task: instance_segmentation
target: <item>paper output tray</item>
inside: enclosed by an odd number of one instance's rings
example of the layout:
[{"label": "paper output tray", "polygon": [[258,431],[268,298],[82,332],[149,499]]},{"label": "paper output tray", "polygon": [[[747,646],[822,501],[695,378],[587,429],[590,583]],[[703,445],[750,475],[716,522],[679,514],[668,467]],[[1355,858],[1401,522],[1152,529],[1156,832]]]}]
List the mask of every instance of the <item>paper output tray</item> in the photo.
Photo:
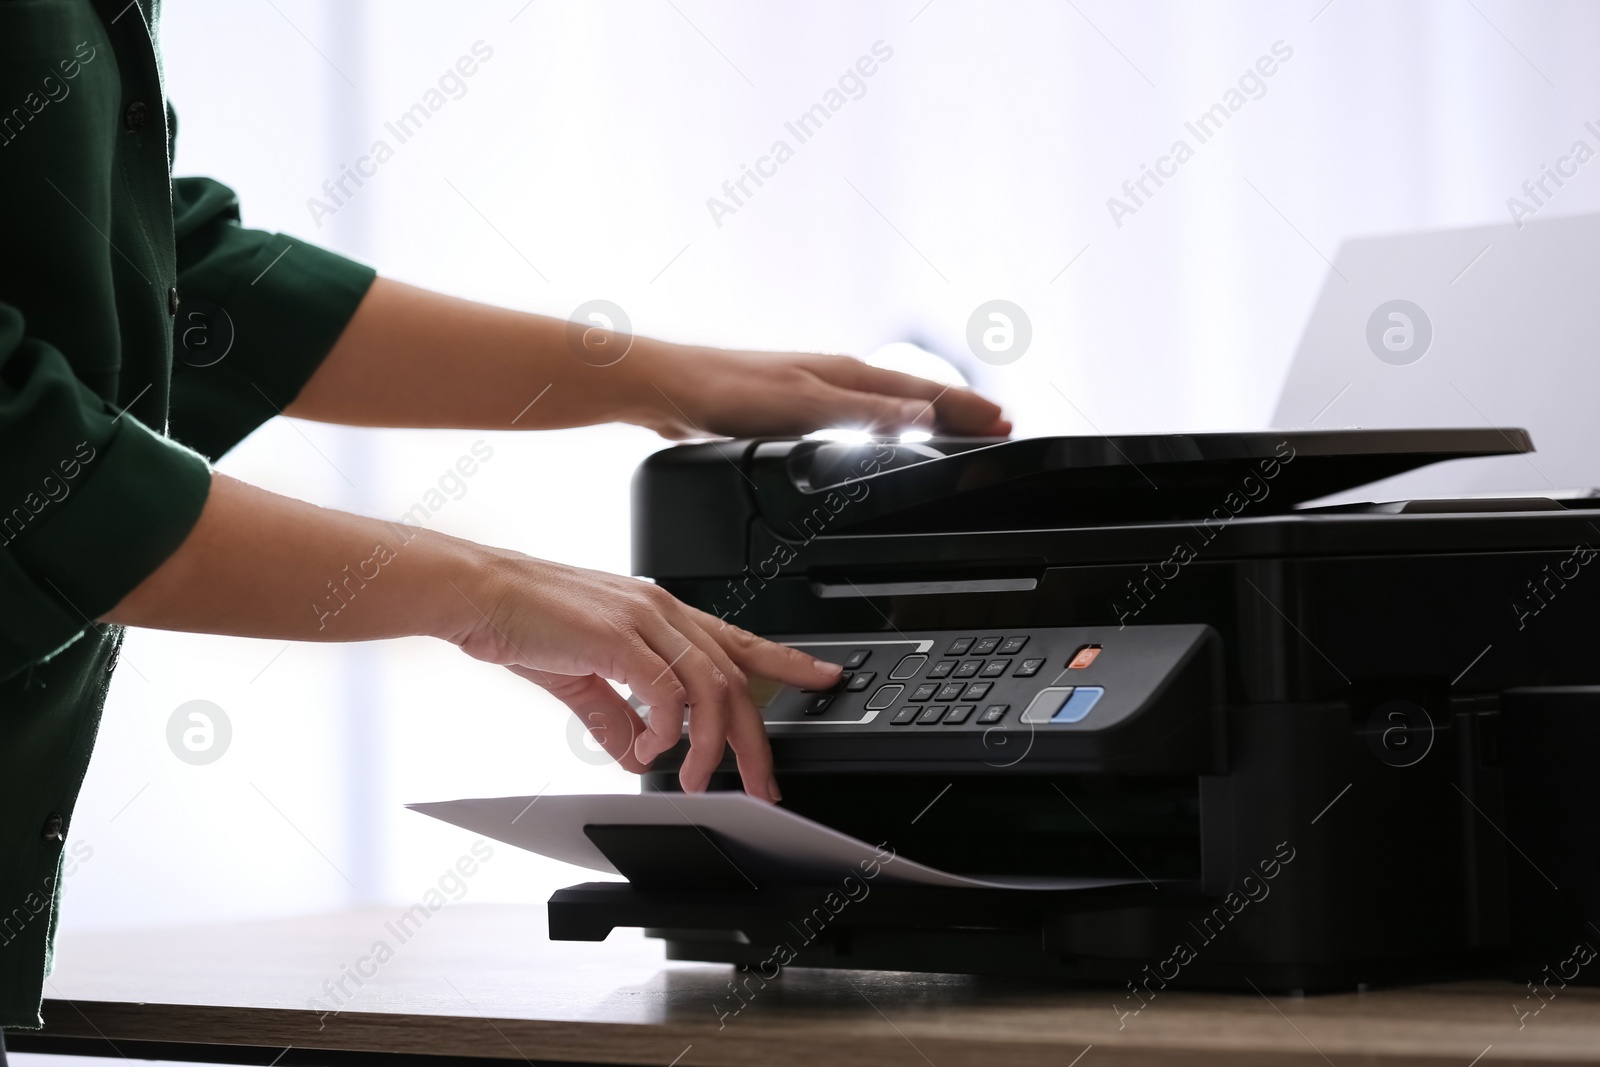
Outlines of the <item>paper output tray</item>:
[{"label": "paper output tray", "polygon": [[829,882],[816,879],[814,872],[777,864],[713,829],[691,825],[590,825],[583,832],[629,882],[581,884],[558,891],[549,901],[549,935],[556,940],[604,940],[613,929],[639,927],[670,942],[688,940],[759,946],[776,941],[819,940],[835,948],[862,927],[930,930],[943,927],[1006,929],[1034,932],[1064,914],[1118,908],[1147,902],[1159,890],[1163,899],[1196,896],[1199,885],[1170,881],[1130,882],[1088,878],[1074,888],[966,887],[879,881],[885,866],[873,863],[844,871]]},{"label": "paper output tray", "polygon": [[790,812],[735,793],[696,795],[654,793],[634,796],[512,797],[413,805],[413,809],[519,847],[628,878],[627,882],[590,882],[557,891],[549,901],[549,931],[553,940],[602,941],[616,928],[640,928],[667,941],[669,957],[759,963],[779,944],[791,946],[799,966],[836,966],[850,951],[888,968],[1055,975],[1060,956],[1047,946],[1072,940],[1071,925],[1090,913],[1130,915],[1151,904],[1199,899],[1199,884],[1172,880],[957,875],[927,867],[895,853],[891,845],[870,845]]},{"label": "paper output tray", "polygon": [[[549,930],[552,940],[601,941],[617,928],[643,928],[647,934],[676,942],[722,942],[759,948],[809,934],[835,951],[860,931],[915,931],[925,939],[934,931],[1010,930],[1023,934],[1037,951],[1043,930],[1065,915],[1129,908],[1159,899],[1165,904],[1200,899],[1197,883],[1139,883],[1066,890],[983,889],[884,884],[864,881],[837,887],[778,884],[761,888],[600,882],[583,883],[555,891],[548,904]],[[669,946],[669,958],[720,959],[743,963],[748,953],[736,950],[724,956],[674,953]],[[931,970],[961,970],[958,959],[948,958],[925,968]],[[803,965],[827,965],[823,960],[806,960]]]}]

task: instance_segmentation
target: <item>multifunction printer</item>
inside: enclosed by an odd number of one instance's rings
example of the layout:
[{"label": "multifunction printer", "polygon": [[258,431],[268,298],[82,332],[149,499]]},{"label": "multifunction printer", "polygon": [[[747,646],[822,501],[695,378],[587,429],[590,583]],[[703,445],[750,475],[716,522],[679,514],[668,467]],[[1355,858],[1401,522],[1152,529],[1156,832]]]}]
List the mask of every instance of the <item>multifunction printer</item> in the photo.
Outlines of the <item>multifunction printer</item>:
[{"label": "multifunction printer", "polygon": [[[1586,491],[1325,504],[1318,501],[1430,464],[1533,452],[1523,430],[1489,428],[898,441],[738,440],[672,447],[647,459],[634,480],[633,569],[701,610],[844,666],[839,685],[823,693],[772,687],[759,693],[786,809],[945,872],[1009,878],[1004,888],[880,885],[802,940],[795,934],[829,887],[804,880],[757,886],[728,874],[739,847],[695,828],[593,827],[591,836],[627,880],[565,888],[549,902],[553,938],[595,938],[632,926],[666,940],[669,957],[755,965],[783,942],[791,965],[978,973],[1113,983],[1131,998],[1176,985],[1313,990],[1471,974],[1539,974],[1600,937],[1600,785],[1600,575],[1600,497]],[[682,744],[645,774],[646,791],[674,791]],[[731,760],[711,788],[739,788]]]}]

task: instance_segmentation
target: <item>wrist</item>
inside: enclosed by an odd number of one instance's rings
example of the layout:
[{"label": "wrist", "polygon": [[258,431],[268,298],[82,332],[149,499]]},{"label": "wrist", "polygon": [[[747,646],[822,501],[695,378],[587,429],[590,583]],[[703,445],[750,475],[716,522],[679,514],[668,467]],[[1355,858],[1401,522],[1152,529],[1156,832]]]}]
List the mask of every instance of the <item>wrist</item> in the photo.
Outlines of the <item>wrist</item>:
[{"label": "wrist", "polygon": [[460,646],[472,633],[482,630],[495,615],[505,595],[509,552],[426,530],[419,536],[429,538],[424,550],[429,561],[427,598],[433,607],[423,625],[425,634]]},{"label": "wrist", "polygon": [[636,336],[626,357],[609,370],[616,372],[612,394],[612,420],[663,432],[682,426],[685,422],[700,423],[700,388],[695,383],[695,348]]}]

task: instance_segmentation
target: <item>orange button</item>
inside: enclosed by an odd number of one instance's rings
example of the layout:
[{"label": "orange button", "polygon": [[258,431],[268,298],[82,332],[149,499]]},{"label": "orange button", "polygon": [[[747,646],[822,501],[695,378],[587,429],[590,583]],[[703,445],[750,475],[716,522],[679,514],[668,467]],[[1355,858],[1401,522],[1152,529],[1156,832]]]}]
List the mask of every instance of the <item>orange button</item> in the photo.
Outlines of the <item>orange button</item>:
[{"label": "orange button", "polygon": [[1068,669],[1083,669],[1089,667],[1101,652],[1101,646],[1095,645],[1087,645],[1079,649],[1068,665]]}]

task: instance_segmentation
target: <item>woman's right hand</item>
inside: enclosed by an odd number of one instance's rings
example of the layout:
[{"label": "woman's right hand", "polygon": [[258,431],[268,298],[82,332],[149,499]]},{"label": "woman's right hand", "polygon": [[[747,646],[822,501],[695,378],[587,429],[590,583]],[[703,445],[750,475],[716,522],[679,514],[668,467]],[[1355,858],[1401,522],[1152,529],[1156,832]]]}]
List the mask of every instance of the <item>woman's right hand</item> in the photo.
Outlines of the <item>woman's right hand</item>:
[{"label": "woman's right hand", "polygon": [[[479,619],[464,632],[451,637],[469,656],[503,665],[552,693],[578,715],[601,746],[628,769],[639,773],[680,739],[687,709],[690,748],[678,775],[685,792],[704,791],[728,744],[733,748],[746,793],[772,802],[780,799],[763,721],[751,697],[747,677],[754,675],[802,688],[823,689],[836,683],[841,669],[796,650],[763,639],[687,605],[649,582],[498,551],[482,570],[477,595],[470,598]],[[625,684],[650,711],[648,726],[606,680]]]},{"label": "woman's right hand", "polygon": [[[751,673],[802,688],[828,688],[838,680],[839,668],[757,637],[692,608],[645,581],[557,564],[429,531],[327,509],[273,494],[214,472],[210,492],[198,522],[178,550],[101,618],[119,624],[283,640],[358,641],[423,634],[450,640],[477,658],[504,665],[553,693],[576,713],[610,754],[636,773],[680,740],[687,706],[690,750],[678,775],[685,790],[704,790],[726,747],[732,744],[746,791],[760,799],[778,799],[765,727],[746,685]],[[627,685],[651,711],[649,727],[605,680]]]}]

